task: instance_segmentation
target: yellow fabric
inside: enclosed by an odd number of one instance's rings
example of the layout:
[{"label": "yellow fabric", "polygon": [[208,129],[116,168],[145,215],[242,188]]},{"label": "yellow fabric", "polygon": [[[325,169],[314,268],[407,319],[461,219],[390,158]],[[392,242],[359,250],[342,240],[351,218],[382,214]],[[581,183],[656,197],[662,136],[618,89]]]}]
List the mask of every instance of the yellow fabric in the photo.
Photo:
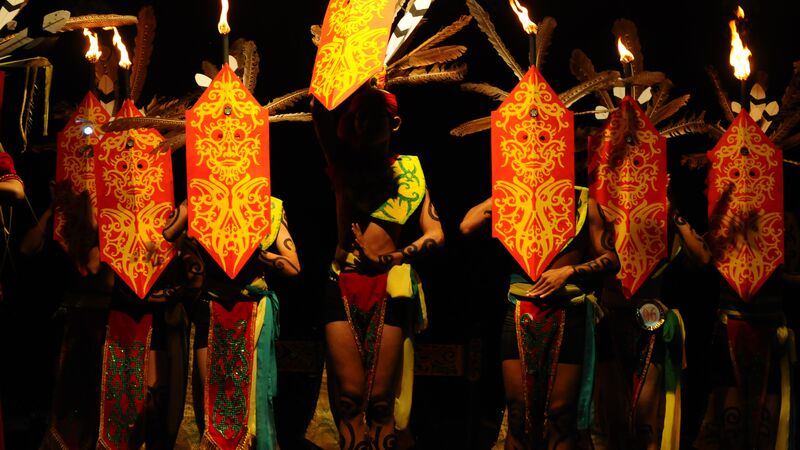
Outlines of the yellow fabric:
[{"label": "yellow fabric", "polygon": [[[665,390],[665,401],[664,424],[662,433],[661,450],[678,450],[680,446],[681,405],[681,377],[678,376],[674,391]],[[673,313],[677,317],[680,329],[681,349],[682,358],[681,369],[686,368],[685,335],[685,328],[683,319],[678,310],[673,309]]]},{"label": "yellow fabric", "polygon": [[250,395],[248,420],[247,427],[251,440],[256,429],[256,400],[257,352],[255,351],[263,324],[265,319],[267,299],[263,298],[258,302],[255,327],[256,333],[254,343],[254,347],[251,371]]},{"label": "yellow fabric", "polygon": [[404,430],[408,427],[412,402],[414,371],[414,347],[412,338],[408,336],[404,339],[403,348],[403,365],[400,382],[400,386],[396,394],[394,411],[395,423],[395,428],[399,430]]},{"label": "yellow fabric", "polygon": [[776,441],[776,450],[787,450],[790,445],[789,441],[791,432],[790,428],[791,420],[791,409],[790,408],[792,399],[791,386],[791,377],[790,366],[796,362],[794,335],[793,331],[784,326],[778,328],[777,333],[778,340],[785,348],[783,355],[780,362],[780,373],[781,395],[779,419]]},{"label": "yellow fabric", "polygon": [[276,197],[270,197],[270,227],[269,232],[260,244],[260,249],[265,252],[275,241],[279,232],[283,213],[283,205],[281,200]]},{"label": "yellow fabric", "polygon": [[426,188],[425,179],[419,159],[415,156],[405,155],[400,155],[392,165],[393,176],[398,185],[398,191],[396,196],[389,199],[375,211],[371,213],[371,217],[386,221],[403,224],[407,221],[424,199]]},{"label": "yellow fabric", "polygon": [[394,266],[388,272],[386,293],[391,298],[409,298],[413,297],[413,290],[411,278],[411,267],[408,263]]}]

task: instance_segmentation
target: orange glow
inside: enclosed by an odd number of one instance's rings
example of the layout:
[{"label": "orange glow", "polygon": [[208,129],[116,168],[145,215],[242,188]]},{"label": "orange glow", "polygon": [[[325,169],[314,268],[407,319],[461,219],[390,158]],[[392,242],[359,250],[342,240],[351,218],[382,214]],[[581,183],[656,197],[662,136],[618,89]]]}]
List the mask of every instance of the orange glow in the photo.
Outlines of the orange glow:
[{"label": "orange glow", "polygon": [[83,30],[83,35],[89,37],[89,48],[85,55],[86,58],[89,62],[94,63],[98,61],[102,53],[99,49],[98,39],[97,34],[92,32],[85,28]]},{"label": "orange glow", "polygon": [[227,20],[227,16],[229,8],[228,0],[221,0],[221,10],[220,19],[218,25],[218,29],[219,33],[224,35],[229,34],[231,30]]},{"label": "orange glow", "polygon": [[130,68],[131,64],[128,54],[127,49],[123,42],[121,37],[116,27],[112,27],[114,32],[113,43],[115,47],[119,50],[120,54],[120,59],[118,65],[124,69]]},{"label": "orange glow", "polygon": [[630,63],[634,60],[634,56],[627,48],[622,42],[621,38],[618,38],[618,43],[617,41],[619,56],[620,54],[620,61],[623,63]]},{"label": "orange glow", "polygon": [[517,15],[524,30],[528,34],[536,34],[538,26],[529,18],[528,9],[524,7],[519,4],[518,0],[508,0],[512,8]]},{"label": "orange glow", "polygon": [[[749,59],[752,54],[750,50],[744,46],[737,29],[736,20],[730,20],[729,25],[731,32],[731,49],[729,62],[734,69],[734,76],[740,80],[746,80],[750,74],[750,66]],[[740,19],[744,18],[744,12],[740,6],[737,12],[737,17]]]}]

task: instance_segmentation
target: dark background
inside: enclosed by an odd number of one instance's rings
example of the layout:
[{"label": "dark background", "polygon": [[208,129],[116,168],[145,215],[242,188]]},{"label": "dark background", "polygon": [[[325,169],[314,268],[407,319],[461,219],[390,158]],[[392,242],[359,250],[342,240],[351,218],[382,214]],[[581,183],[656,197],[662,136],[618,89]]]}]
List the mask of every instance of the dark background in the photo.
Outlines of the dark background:
[{"label": "dark background", "polygon": [[[458,233],[458,224],[467,210],[490,194],[490,144],[488,131],[465,138],[451,137],[447,131],[464,121],[487,115],[497,104],[450,84],[396,88],[403,125],[393,144],[397,152],[419,155],[446,233],[446,248],[417,265],[426,289],[431,327],[419,337],[419,342],[462,345],[480,358],[472,377],[417,377],[411,428],[418,448],[486,448],[495,436],[503,408],[498,351],[508,262],[503,248],[486,233],[463,239]],[[664,71],[674,83],[673,96],[690,93],[693,97],[684,113],[706,111],[711,121],[723,118],[703,68],[712,64],[720,73],[723,85],[735,98],[740,89],[728,66],[729,34],[727,24],[737,3],[729,1],[574,1],[525,1],[536,20],[552,15],[559,23],[542,72],[558,93],[576,84],[568,69],[570,50],[581,47],[599,69],[621,70],[611,29],[614,19],[625,17],[637,22],[647,70]],[[20,237],[34,222],[24,203],[15,207],[9,254],[15,264],[6,261],[1,273],[6,298],[0,304],[0,389],[9,449],[36,448],[46,425],[52,386],[52,372],[61,332],[54,317],[66,268],[51,258],[26,260],[17,254]],[[270,128],[273,194],[284,200],[304,271],[299,280],[280,284],[282,340],[321,341],[321,284],[335,245],[333,198],[324,171],[324,162],[310,123],[278,123]],[[22,23],[54,9],[69,9],[73,15],[109,12],[136,14],[141,5],[154,4],[158,25],[149,75],[139,106],[144,106],[153,95],[179,97],[196,89],[193,78],[203,60],[220,62],[222,41],[216,31],[219,1],[32,1],[18,17]],[[254,95],[263,104],[280,95],[308,85],[315,54],[308,27],[322,22],[327,2],[302,0],[280,4],[274,1],[233,0],[229,16],[232,40],[243,36],[256,42],[261,58],[259,82]],[[707,345],[714,319],[718,281],[714,269],[692,270],[675,263],[667,273],[666,303],[680,308],[686,321],[689,366],[684,385],[684,445],[690,442],[702,416],[708,389]],[[791,73],[793,61],[800,59],[800,36],[797,32],[800,1],[746,1],[742,4],[749,19],[753,68],[770,74],[768,99],[780,100]],[[32,137],[32,150],[21,153],[16,125],[23,71],[8,71],[1,133],[3,145],[15,158],[33,209],[40,214],[50,202],[46,181],[55,173],[55,153],[47,148],[64,122],[52,121],[50,137]],[[669,162],[675,203],[700,232],[706,229],[705,171],[690,171],[680,165],[680,154],[708,151],[715,144],[704,136],[669,140]],[[48,57],[54,65],[53,103],[77,104],[88,87],[85,41],[79,32],[63,33],[54,44],[33,51]],[[318,374],[282,373],[277,416],[282,448],[300,448],[299,440],[312,409]],[[467,45],[468,81],[489,82],[510,91],[517,80],[473,23],[447,42]],[[525,65],[528,42],[505,0],[482,0],[510,51]],[[461,0],[436,0],[414,41],[418,43],[468,11]],[[785,165],[786,209],[796,211],[797,166]],[[787,290],[786,312],[796,316],[796,291]],[[572,106],[575,111],[591,110],[598,103],[592,96]],[[182,178],[182,149],[174,154],[176,183]],[[133,49],[134,26],[122,30],[129,50]],[[592,116],[580,116],[577,124],[597,125]],[[176,186],[176,199],[186,194],[184,186]],[[308,110],[302,103],[291,111]]]}]

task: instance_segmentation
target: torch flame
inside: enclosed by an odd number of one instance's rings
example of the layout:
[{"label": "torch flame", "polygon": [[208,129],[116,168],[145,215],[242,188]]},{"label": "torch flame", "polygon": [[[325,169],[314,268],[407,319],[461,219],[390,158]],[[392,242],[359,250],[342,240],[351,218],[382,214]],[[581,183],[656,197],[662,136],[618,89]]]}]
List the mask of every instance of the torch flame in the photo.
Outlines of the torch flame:
[{"label": "torch flame", "polygon": [[529,18],[528,9],[520,5],[519,0],[508,0],[512,8],[517,15],[522,26],[524,30],[527,34],[535,34],[538,28],[536,24],[531,20]]},{"label": "torch flame", "polygon": [[630,63],[634,60],[634,56],[622,42],[621,38],[618,38],[618,43],[617,41],[619,56],[620,54],[620,61],[623,63]]},{"label": "torch flame", "polygon": [[120,59],[118,65],[124,69],[130,68],[131,64],[128,54],[127,49],[123,42],[121,37],[116,27],[112,27],[114,32],[114,36],[112,41],[115,47],[119,49],[120,55]]},{"label": "torch flame", "polygon": [[86,58],[89,62],[94,63],[98,61],[102,53],[99,49],[99,46],[97,34],[88,30],[87,28],[83,28],[83,34],[89,38],[89,48],[85,55]]},{"label": "torch flame", "polygon": [[229,34],[231,30],[227,20],[228,11],[229,9],[229,5],[228,0],[221,0],[221,8],[220,19],[218,23],[218,30],[221,35]]},{"label": "torch flame", "polygon": [[740,6],[738,6],[736,15],[738,19],[743,19],[745,18],[745,14],[743,8]]},{"label": "torch flame", "polygon": [[[750,50],[744,46],[737,30],[736,21],[732,20],[728,23],[731,31],[731,49],[729,61],[734,70],[734,76],[740,80],[746,80],[750,74],[750,68],[749,57],[753,55]],[[740,18],[744,18],[744,13],[740,6],[737,14]]]}]

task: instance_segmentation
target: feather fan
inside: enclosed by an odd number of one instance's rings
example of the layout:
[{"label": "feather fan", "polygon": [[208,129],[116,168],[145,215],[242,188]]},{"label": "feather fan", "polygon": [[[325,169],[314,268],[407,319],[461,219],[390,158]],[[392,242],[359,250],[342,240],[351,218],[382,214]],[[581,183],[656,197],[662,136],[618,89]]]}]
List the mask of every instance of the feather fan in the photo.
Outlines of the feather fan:
[{"label": "feather fan", "polygon": [[[570,71],[580,82],[585,83],[591,80],[596,80],[597,76],[593,63],[587,55],[580,49],[576,49],[572,51],[570,59]],[[593,89],[587,92],[594,92],[604,106],[609,109],[613,109],[614,105],[613,100],[604,89]],[[573,103],[587,94],[583,93],[572,101]],[[567,93],[582,86],[584,85],[580,85],[567,91]],[[617,76],[619,79],[619,72],[615,72]]]},{"label": "feather fan", "polygon": [[467,49],[465,46],[455,45],[448,45],[450,46],[437,47],[424,50],[415,53],[408,58],[403,58],[403,63],[394,67],[399,70],[435,64],[439,64],[455,60],[462,56]]},{"label": "feather fan", "polygon": [[129,15],[109,14],[93,14],[89,15],[71,17],[67,19],[66,24],[58,31],[62,32],[78,30],[84,28],[99,28],[116,26],[117,27],[133,25],[137,24],[138,20],[136,16]]},{"label": "feather fan", "polygon": [[486,83],[463,83],[461,86],[461,90],[475,92],[487,96],[494,100],[499,101],[503,101],[510,93],[501,89]]},{"label": "feather fan", "polygon": [[418,53],[432,48],[436,45],[455,34],[466,26],[471,21],[472,17],[464,15],[451,24],[445,27],[411,51],[388,66],[388,71],[404,64]]},{"label": "feather fan", "polygon": [[239,68],[241,68],[241,79],[245,87],[252,93],[253,93],[256,86],[259,69],[260,58],[256,46],[254,42],[243,38],[239,38],[234,43],[231,48],[230,54],[236,58]]},{"label": "feather fan", "polygon": [[665,74],[662,72],[642,71],[625,80],[630,82],[634,86],[652,86],[661,82],[666,78]]},{"label": "feather fan", "polygon": [[554,18],[547,16],[537,25],[538,29],[536,35],[536,66],[540,71],[542,67],[549,48],[552,41],[552,36],[557,24],[556,20]]},{"label": "feather fan", "polygon": [[[430,7],[433,0],[409,0],[405,8],[403,15],[393,29],[386,49],[386,53],[384,63],[390,62],[411,39],[424,21],[423,18]],[[403,6],[401,1],[398,6]],[[400,12],[399,8],[396,14]]]},{"label": "feather fan", "polygon": [[698,115],[692,115],[684,118],[659,130],[660,133],[668,139],[680,136],[692,134],[704,134],[717,141],[725,133],[720,128],[706,122],[704,117],[705,110]]},{"label": "feather fan", "polygon": [[653,91],[653,95],[648,105],[646,112],[647,117],[651,117],[654,111],[658,109],[665,103],[669,96],[669,94],[673,85],[670,79],[665,79],[658,83],[657,87]]},{"label": "feather fan", "polygon": [[[644,68],[643,63],[643,56],[636,26],[634,22],[623,18],[615,21],[612,27],[612,33],[621,40],[623,44],[634,56],[634,60],[630,63],[631,73],[634,77],[638,73],[643,72]],[[639,90],[634,85],[632,92],[634,98],[638,98]]]},{"label": "feather fan", "polygon": [[796,110],[792,114],[784,116],[782,120],[781,119],[774,131],[770,134],[769,138],[775,142],[781,142],[785,138],[787,134],[791,132],[794,127],[800,122],[800,110]]},{"label": "feather fan", "polygon": [[424,84],[430,82],[455,82],[463,80],[467,70],[467,66],[463,64],[453,66],[445,67],[437,65],[428,70],[422,69],[416,69],[405,75],[395,77],[387,80],[387,86],[406,85],[415,85]]},{"label": "feather fan", "polygon": [[777,145],[784,151],[793,149],[794,148],[800,146],[800,132],[799,132],[791,136],[775,143]]},{"label": "feather fan", "polygon": [[209,78],[214,79],[220,70],[212,63],[208,61],[203,61],[201,64],[201,68],[204,75],[208,76]]},{"label": "feather fan", "polygon": [[653,111],[653,113],[650,118],[652,123],[655,125],[671,117],[687,104],[690,98],[690,94],[686,94],[670,101],[663,106]]},{"label": "feather fan", "polygon": [[264,107],[269,110],[269,114],[274,114],[292,106],[304,98],[308,97],[308,88],[304,88],[299,90],[286,94],[271,101]]},{"label": "feather fan", "polygon": [[729,122],[733,122],[735,118],[726,94],[722,89],[720,80],[717,71],[711,66],[706,66],[706,72],[710,79],[718,102],[722,110],[724,116]]},{"label": "feather fan", "polygon": [[576,86],[558,95],[567,108],[582,98],[590,93],[598,94],[607,102],[605,106],[609,109],[613,109],[613,104],[608,94],[605,90],[612,86],[619,78],[620,74],[616,71],[606,71],[596,74],[591,78]]},{"label": "feather fan", "polygon": [[158,153],[163,153],[168,151],[173,152],[184,146],[186,142],[186,136],[185,132],[180,132],[176,134],[168,137],[157,146],[154,151]]},{"label": "feather fan", "polygon": [[792,110],[800,101],[800,61],[796,61],[794,64],[794,69],[791,80],[787,86],[781,101],[781,110]]},{"label": "feather fan", "polygon": [[311,113],[302,112],[300,113],[290,113],[271,115],[269,117],[269,123],[280,122],[311,122],[312,118]]},{"label": "feather fan", "polygon": [[491,128],[491,117],[487,116],[469,121],[462,124],[454,128],[450,132],[450,134],[457,137],[462,137],[471,134],[486,130]]},{"label": "feather fan", "polygon": [[145,6],[139,11],[137,28],[130,80],[130,95],[132,100],[137,101],[141,93],[147,74],[147,70],[152,53],[156,27],[156,17],[152,6]]},{"label": "feather fan", "polygon": [[495,28],[488,14],[475,0],[467,0],[467,5],[472,15],[475,19],[482,32],[488,37],[489,41],[503,60],[512,70],[518,79],[522,79],[525,73],[510,53],[497,33]]},{"label": "feather fan", "polygon": [[155,117],[131,117],[127,118],[120,118],[110,121],[101,127],[104,132],[116,132],[133,129],[145,128],[174,129],[185,127],[185,120],[181,119],[174,119]]}]

